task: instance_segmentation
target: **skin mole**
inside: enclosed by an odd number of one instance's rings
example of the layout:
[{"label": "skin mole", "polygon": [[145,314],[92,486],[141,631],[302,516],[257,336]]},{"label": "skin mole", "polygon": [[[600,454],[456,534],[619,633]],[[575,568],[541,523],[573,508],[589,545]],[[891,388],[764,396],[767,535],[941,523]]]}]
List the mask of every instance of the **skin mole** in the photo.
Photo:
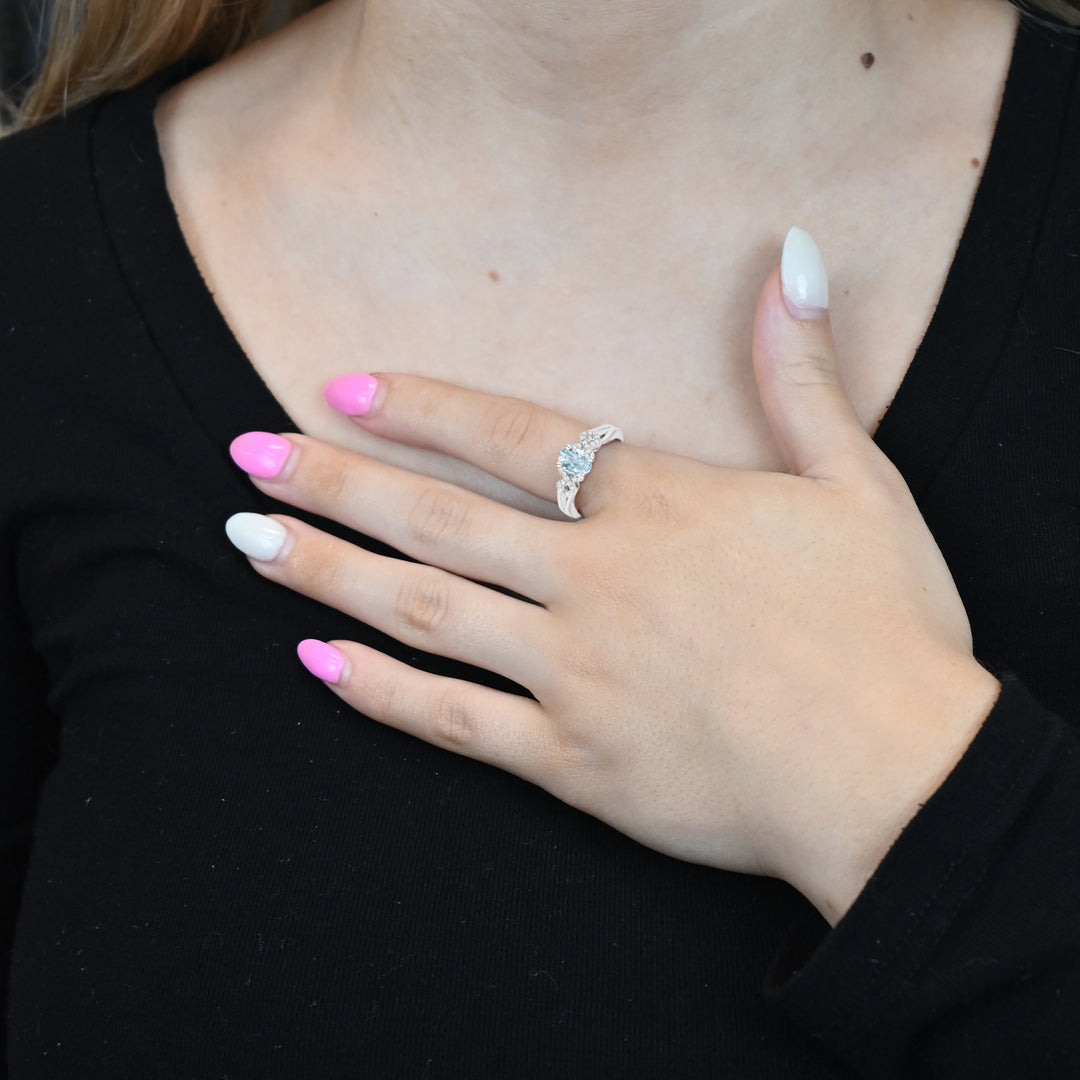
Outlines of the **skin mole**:
[{"label": "skin mole", "polygon": [[865,69],[869,70],[874,65],[876,58],[872,52],[865,52],[860,59]]}]

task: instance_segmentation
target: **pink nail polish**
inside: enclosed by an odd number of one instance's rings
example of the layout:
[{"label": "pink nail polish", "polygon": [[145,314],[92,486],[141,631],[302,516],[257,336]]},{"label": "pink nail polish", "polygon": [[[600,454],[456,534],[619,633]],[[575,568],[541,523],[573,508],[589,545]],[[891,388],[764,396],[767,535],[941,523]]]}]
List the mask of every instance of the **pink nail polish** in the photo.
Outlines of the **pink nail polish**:
[{"label": "pink nail polish", "polygon": [[346,416],[357,417],[365,415],[369,411],[379,383],[373,376],[359,373],[340,377],[333,380],[324,387],[324,398],[331,407]]},{"label": "pink nail polish", "polygon": [[264,432],[249,432],[235,438],[230,446],[230,454],[235,464],[251,476],[266,479],[276,478],[283,468],[291,450],[290,442],[277,435]]},{"label": "pink nail polish", "polygon": [[335,648],[317,639],[305,639],[297,646],[297,654],[304,666],[311,674],[325,682],[336,685],[341,678],[345,661],[344,656]]}]

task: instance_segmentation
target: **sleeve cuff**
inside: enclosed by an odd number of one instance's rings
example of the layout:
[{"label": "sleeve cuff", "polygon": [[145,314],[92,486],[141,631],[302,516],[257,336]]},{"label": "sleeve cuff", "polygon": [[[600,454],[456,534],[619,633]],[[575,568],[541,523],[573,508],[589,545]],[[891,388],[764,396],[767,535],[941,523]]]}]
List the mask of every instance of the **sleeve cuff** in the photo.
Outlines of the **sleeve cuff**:
[{"label": "sleeve cuff", "polygon": [[771,968],[766,992],[801,1026],[869,1076],[906,1076],[947,1016],[978,1010],[979,999],[1015,982],[1025,962],[1024,947],[1039,948],[1038,942],[1019,943],[1014,928],[1029,921],[1031,911],[1017,910],[1018,897],[1043,895],[1035,881],[1016,883],[1016,874],[1055,875],[1055,859],[1031,849],[1031,836],[1051,851],[1060,850],[1063,805],[1076,825],[1075,787],[1070,786],[1066,801],[1045,795],[1063,758],[1076,759],[1075,739],[1065,723],[1039,705],[1013,676],[1005,676],[997,703],[956,768],[898,839],[845,917],[831,932],[819,918],[798,930]]}]

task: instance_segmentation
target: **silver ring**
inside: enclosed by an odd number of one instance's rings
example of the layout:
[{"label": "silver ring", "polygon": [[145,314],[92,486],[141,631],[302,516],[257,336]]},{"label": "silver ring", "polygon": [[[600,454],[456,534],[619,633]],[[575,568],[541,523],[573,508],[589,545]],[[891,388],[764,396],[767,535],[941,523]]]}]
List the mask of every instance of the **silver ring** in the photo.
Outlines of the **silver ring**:
[{"label": "silver ring", "polygon": [[582,516],[575,506],[578,491],[585,477],[591,470],[598,448],[614,441],[624,441],[623,432],[615,426],[606,424],[581,433],[578,443],[565,446],[558,454],[557,467],[559,478],[557,485],[557,500],[560,511],[571,519],[578,519]]}]

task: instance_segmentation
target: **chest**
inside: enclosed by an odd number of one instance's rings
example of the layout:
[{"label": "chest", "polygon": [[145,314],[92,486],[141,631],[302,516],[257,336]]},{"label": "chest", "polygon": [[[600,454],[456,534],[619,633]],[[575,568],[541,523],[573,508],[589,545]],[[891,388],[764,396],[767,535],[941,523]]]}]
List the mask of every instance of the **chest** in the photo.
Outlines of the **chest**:
[{"label": "chest", "polygon": [[[761,285],[778,259],[784,224],[752,228],[745,211],[728,225],[728,234],[701,241],[695,250],[623,239],[604,251],[576,251],[539,265],[491,252],[463,252],[439,245],[408,251],[394,232],[368,227],[345,244],[327,245],[322,260],[289,249],[288,240],[250,224],[239,229],[200,224],[197,213],[185,225],[189,243],[227,321],[260,377],[302,431],[373,456],[477,488],[503,500],[542,509],[461,464],[376,440],[326,407],[320,392],[325,382],[348,371],[404,371],[530,400],[577,418],[584,429],[606,421],[621,426],[631,441],[721,464],[752,468],[778,468],[781,464],[760,406],[751,363],[752,317]],[[815,228],[832,271],[833,319],[846,387],[866,428],[873,430],[893,397],[927,327],[964,219],[959,204],[927,225],[923,243],[867,251],[862,233],[821,214]]]}]

